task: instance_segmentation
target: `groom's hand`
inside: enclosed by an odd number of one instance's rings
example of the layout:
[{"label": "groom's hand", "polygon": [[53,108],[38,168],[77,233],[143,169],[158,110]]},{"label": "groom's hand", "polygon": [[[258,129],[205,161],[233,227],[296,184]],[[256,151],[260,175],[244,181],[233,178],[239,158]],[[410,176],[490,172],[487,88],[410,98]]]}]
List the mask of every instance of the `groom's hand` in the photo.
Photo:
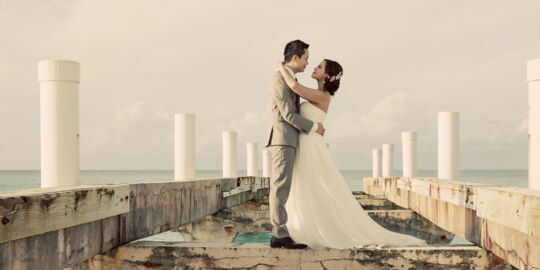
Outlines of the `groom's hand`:
[{"label": "groom's hand", "polygon": [[323,125],[321,124],[323,123],[317,123],[318,126],[316,132],[322,136],[324,136],[324,134],[325,130]]}]

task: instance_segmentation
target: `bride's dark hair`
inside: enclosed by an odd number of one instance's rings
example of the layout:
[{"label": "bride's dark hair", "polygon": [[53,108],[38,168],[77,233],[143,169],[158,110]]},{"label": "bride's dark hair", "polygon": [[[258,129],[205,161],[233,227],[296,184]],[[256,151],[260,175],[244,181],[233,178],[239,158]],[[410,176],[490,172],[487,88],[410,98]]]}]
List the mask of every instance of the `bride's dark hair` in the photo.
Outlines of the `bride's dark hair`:
[{"label": "bride's dark hair", "polygon": [[326,59],[324,59],[324,60],[326,64],[325,69],[325,73],[331,78],[327,78],[324,80],[323,89],[333,96],[336,91],[338,90],[340,83],[341,77],[343,73],[343,70],[341,66],[338,62],[332,60]]}]

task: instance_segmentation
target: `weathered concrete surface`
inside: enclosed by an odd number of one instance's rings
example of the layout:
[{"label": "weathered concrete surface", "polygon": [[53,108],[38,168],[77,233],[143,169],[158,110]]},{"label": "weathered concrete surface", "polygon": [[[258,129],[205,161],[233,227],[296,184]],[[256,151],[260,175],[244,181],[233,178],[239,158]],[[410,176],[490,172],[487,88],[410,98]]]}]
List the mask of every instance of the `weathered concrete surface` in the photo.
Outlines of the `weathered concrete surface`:
[{"label": "weathered concrete surface", "polygon": [[385,210],[383,209],[390,210],[397,210],[402,209],[404,208],[400,207],[388,200],[384,199],[376,198],[378,199],[357,199],[357,201],[361,204],[363,209],[366,210]]},{"label": "weathered concrete surface", "polygon": [[[225,209],[213,215],[210,215],[198,221],[185,225],[173,231],[179,232],[186,242],[231,242],[237,233],[254,232],[265,232],[270,233],[272,228],[269,217],[269,211],[235,210]],[[447,244],[453,239],[454,235],[442,229],[423,218],[411,210],[369,210],[367,214],[382,226],[392,231],[414,236],[418,238],[425,239],[428,244],[441,245]]]},{"label": "weathered concrete surface", "polygon": [[108,254],[96,256],[86,263],[75,266],[71,269],[187,269],[352,269],[509,269],[500,260],[479,247],[470,246],[462,247],[420,247],[398,248],[365,248],[340,250],[336,249],[316,249],[298,250],[272,249],[266,244],[203,243],[181,243],[166,245],[160,242],[139,242],[120,247]]},{"label": "weathered concrete surface", "polygon": [[[198,221],[183,226],[175,231],[180,233],[186,242],[231,242],[237,233],[248,232],[271,232],[271,227],[267,200],[263,199],[253,199],[241,205],[228,209],[224,209],[212,215],[210,215]],[[390,203],[380,203],[380,201],[388,201],[383,199],[379,199],[369,195],[354,192],[357,199],[365,209],[371,206],[389,207],[387,210],[367,210],[370,216],[383,227],[396,232],[412,235],[426,240],[428,244],[444,245],[448,243],[453,239],[454,235],[442,229],[423,218],[411,210],[391,210],[395,208],[402,208]]]},{"label": "weathered concrete surface", "polygon": [[490,251],[520,269],[540,269],[540,193],[528,189],[511,187],[499,187],[435,179],[407,178],[367,178],[363,180],[365,193],[388,199],[400,206],[411,209],[442,228],[457,235]]},{"label": "weathered concrete surface", "polygon": [[[227,192],[236,194],[229,195],[225,200],[232,204],[241,203],[244,195],[249,192],[255,193],[246,197],[263,197],[267,178],[253,177],[241,177],[237,179],[215,179],[180,182],[166,182],[129,184],[129,211],[113,216],[102,218],[95,214],[95,220],[77,225],[67,224],[63,227],[47,232],[0,243],[0,269],[58,269],[84,261],[98,254],[132,241],[176,228],[190,223],[217,212],[224,207],[223,193]],[[37,193],[44,198],[57,198],[58,191],[37,189],[2,193],[3,197],[16,198],[8,200],[22,201],[24,206],[24,197]],[[103,186],[88,186],[88,194],[99,194],[98,189],[103,189]],[[66,209],[75,203],[71,200],[56,200],[65,204],[56,209]],[[80,216],[87,217],[84,213],[95,213],[95,209],[87,207],[82,207]],[[252,191],[235,192],[241,185],[248,185]],[[16,229],[22,231],[26,229],[31,230],[31,225],[26,225]],[[12,205],[6,201],[3,201],[2,205]],[[73,187],[74,191],[81,187]],[[102,212],[108,212],[106,207]],[[28,219],[34,218],[30,215]]]},{"label": "weathered concrete surface", "polygon": [[222,209],[231,208],[243,204],[247,201],[253,199],[263,199],[265,195],[269,195],[269,182],[268,178],[254,177],[241,177],[236,179],[226,179],[227,187],[223,189],[222,197],[223,197]]},{"label": "weathered concrete surface", "polygon": [[244,232],[266,232],[270,233],[272,228],[269,217],[269,211],[263,211],[231,210],[225,209],[213,215],[210,215],[196,222],[191,223],[174,230],[175,231],[180,233],[185,242],[221,242],[228,243],[232,242],[237,233]]},{"label": "weathered concrete surface", "polygon": [[85,186],[36,189],[24,191],[0,192],[0,243],[70,227],[118,215],[129,211],[129,185],[103,185],[101,186]]},{"label": "weathered concrete surface", "polygon": [[370,210],[368,213],[372,219],[385,228],[392,231],[400,233],[414,236],[418,238],[426,240],[427,244],[432,245],[445,245],[451,242],[454,237],[454,234],[442,229],[436,225],[423,218],[412,210]]}]

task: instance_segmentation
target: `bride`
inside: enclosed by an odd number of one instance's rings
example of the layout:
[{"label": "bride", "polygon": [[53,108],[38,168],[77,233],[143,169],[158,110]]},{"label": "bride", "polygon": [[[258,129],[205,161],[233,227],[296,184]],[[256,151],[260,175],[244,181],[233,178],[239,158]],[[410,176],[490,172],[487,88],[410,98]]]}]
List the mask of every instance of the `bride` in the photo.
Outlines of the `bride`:
[{"label": "bride", "polygon": [[[425,241],[410,236],[389,231],[373,221],[356,200],[339,171],[333,163],[328,147],[321,135],[314,132],[308,134],[300,133],[298,146],[293,171],[291,191],[285,207],[289,217],[286,225],[293,241],[304,243],[313,248],[321,248],[326,247],[342,249],[374,245],[402,246],[425,245]],[[300,111],[301,115],[315,122],[324,122],[333,95],[338,90],[343,72],[341,65],[335,61],[325,59],[315,68],[311,77],[318,81],[318,89],[312,89],[299,84],[285,68],[282,62],[278,62],[278,68],[284,77],[288,86],[301,97],[309,101],[301,104]]]}]

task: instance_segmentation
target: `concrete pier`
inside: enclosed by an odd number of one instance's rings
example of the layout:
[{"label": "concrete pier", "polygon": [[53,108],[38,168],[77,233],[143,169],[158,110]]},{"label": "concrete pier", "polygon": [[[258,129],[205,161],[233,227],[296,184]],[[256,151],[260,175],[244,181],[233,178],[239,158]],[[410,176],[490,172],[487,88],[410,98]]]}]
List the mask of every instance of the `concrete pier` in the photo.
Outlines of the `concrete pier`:
[{"label": "concrete pier", "polygon": [[[177,269],[191,268],[200,269],[218,268],[225,269],[251,268],[300,269],[379,269],[398,268],[411,269],[507,269],[505,263],[488,251],[477,246],[441,246],[453,239],[453,234],[428,221],[412,209],[405,209],[402,201],[393,202],[361,192],[353,192],[357,200],[373,219],[387,229],[420,237],[435,245],[430,247],[414,247],[386,248],[371,246],[343,250],[329,249],[286,250],[282,249],[270,249],[267,244],[244,244],[231,242],[242,232],[270,232],[268,205],[269,179],[258,177],[240,177],[235,178],[172,182],[128,184],[28,190],[9,192],[0,195],[0,269],[57,269],[65,267],[69,269],[141,269],[154,268]],[[134,241],[166,231],[178,235],[188,242]],[[369,184],[370,180],[365,180],[370,190],[385,190]]]},{"label": "concrete pier", "polygon": [[400,206],[414,211],[438,226],[492,252],[497,256],[519,269],[540,269],[540,195],[535,190],[513,187],[501,187],[427,178],[395,178],[367,178],[363,180],[364,189],[366,193],[390,200]]},{"label": "concrete pier", "polygon": [[[496,269],[493,256],[478,247],[438,247],[416,248],[411,247],[397,248],[382,248],[378,249],[370,248],[348,249],[314,249],[300,250],[272,249],[267,244],[251,243],[173,243],[165,245],[158,242],[144,242],[131,244],[118,248],[113,254],[99,255],[92,259],[90,269],[147,269],[151,268],[176,269],[317,269],[408,269]],[[89,269],[87,268],[72,268],[75,269]]]},{"label": "concrete pier", "polygon": [[248,205],[244,204],[228,209],[224,209],[214,214],[174,230],[185,242],[165,242],[145,239],[116,248],[104,254],[98,255],[81,264],[75,265],[70,269],[144,269],[149,267],[170,269],[304,269],[508,269],[507,265],[495,256],[483,249],[471,245],[461,246],[440,246],[451,241],[453,235],[424,220],[411,210],[405,210],[390,202],[361,192],[354,192],[354,195],[364,208],[376,207],[380,210],[368,210],[369,215],[377,222],[388,229],[424,238],[435,245],[431,247],[414,247],[386,248],[372,246],[341,250],[335,249],[316,249],[298,250],[270,249],[268,244],[260,243],[233,242],[239,234],[249,232],[270,233],[271,227],[267,205],[268,201],[264,197],[248,201]]},{"label": "concrete pier", "polygon": [[98,254],[139,239],[167,231],[203,218],[225,208],[237,206],[251,199],[263,196],[268,193],[268,178],[241,177],[232,179],[217,179],[192,181],[126,184],[122,185],[103,185],[37,189],[6,192],[0,193],[0,269],[59,269],[83,262]]}]

